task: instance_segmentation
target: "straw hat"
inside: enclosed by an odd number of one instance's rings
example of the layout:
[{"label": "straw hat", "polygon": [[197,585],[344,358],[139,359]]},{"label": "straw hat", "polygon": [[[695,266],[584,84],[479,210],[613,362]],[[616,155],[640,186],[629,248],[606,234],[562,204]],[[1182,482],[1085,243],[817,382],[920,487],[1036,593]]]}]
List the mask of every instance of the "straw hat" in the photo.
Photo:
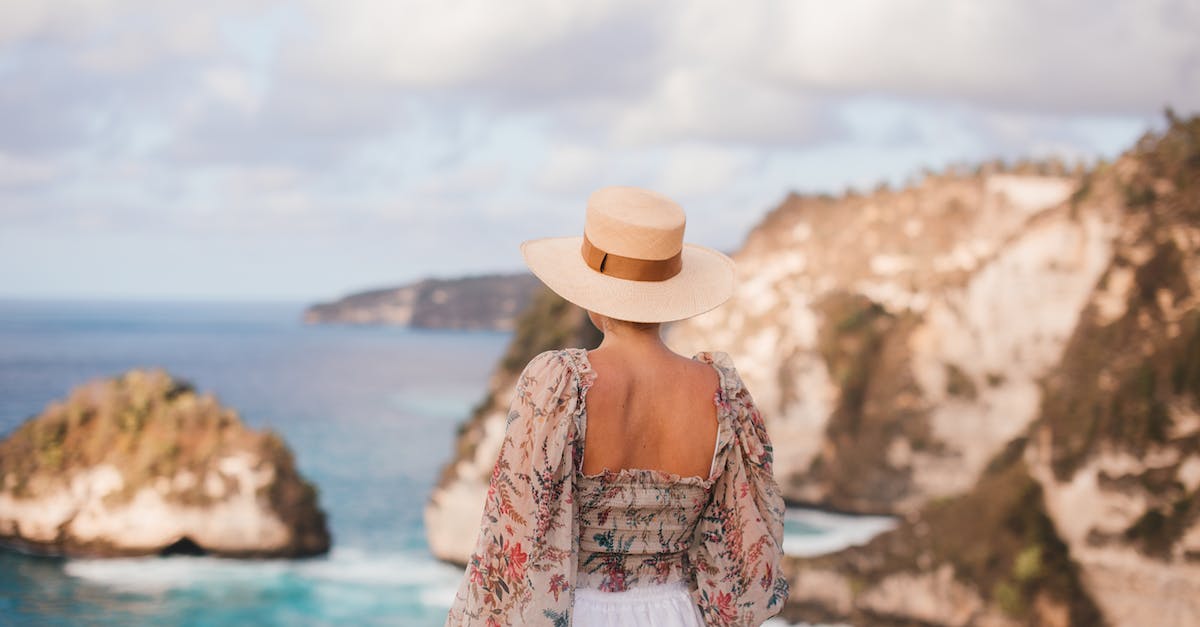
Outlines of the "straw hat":
[{"label": "straw hat", "polygon": [[735,279],[734,262],[722,253],[705,247],[684,243],[685,214],[678,204],[658,193],[631,187],[607,187],[595,192],[588,198],[584,236],[539,239],[523,242],[521,248],[526,264],[539,279],[563,298],[585,309],[616,319],[637,322],[664,322],[684,319],[709,311],[726,301],[732,293]]}]

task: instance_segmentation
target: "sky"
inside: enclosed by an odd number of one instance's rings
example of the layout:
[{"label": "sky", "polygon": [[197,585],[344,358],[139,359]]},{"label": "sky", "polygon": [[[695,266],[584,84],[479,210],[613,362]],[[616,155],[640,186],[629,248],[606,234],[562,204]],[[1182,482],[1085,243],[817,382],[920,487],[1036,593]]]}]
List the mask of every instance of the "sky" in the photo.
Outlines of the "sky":
[{"label": "sky", "polygon": [[1025,157],[1088,162],[1117,155],[1148,129],[1161,128],[1165,105],[1185,115],[1200,110],[1200,7],[1196,0],[929,0],[573,2],[541,0],[327,1],[5,0],[0,5],[0,298],[310,301],[417,279],[520,270],[520,240],[580,233],[588,193],[605,185],[636,185],[666,193],[688,211],[688,240],[730,251],[788,192],[828,193],[915,181],[925,169]]}]

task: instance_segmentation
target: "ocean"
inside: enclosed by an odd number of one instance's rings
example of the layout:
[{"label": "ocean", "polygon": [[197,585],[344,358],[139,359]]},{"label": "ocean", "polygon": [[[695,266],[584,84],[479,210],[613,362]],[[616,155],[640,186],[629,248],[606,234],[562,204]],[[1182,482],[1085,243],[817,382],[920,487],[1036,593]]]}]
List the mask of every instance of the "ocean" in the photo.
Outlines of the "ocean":
[{"label": "ocean", "polygon": [[[301,304],[94,303],[0,301],[0,438],[79,383],[138,367],[159,367],[219,397],[253,427],[278,430],[295,453],[300,471],[319,486],[321,504],[329,516],[334,545],[329,556],[304,560],[245,561],[183,556],[111,560],[38,558],[0,550],[0,625],[441,625],[461,571],[432,558],[425,542],[421,512],[437,476],[452,451],[456,427],[482,397],[489,374],[510,339],[506,333],[423,331],[383,327],[308,326],[300,323]],[[815,554],[865,540],[891,524],[887,519],[853,518],[795,509],[788,516],[785,545],[789,553]]]}]

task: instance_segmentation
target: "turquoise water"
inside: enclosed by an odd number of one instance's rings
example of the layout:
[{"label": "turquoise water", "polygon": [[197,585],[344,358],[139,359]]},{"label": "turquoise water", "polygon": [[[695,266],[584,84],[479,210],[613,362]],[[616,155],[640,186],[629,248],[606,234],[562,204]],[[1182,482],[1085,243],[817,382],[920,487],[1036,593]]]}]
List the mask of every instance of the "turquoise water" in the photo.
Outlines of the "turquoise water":
[{"label": "turquoise water", "polygon": [[60,560],[28,557],[0,551],[0,624],[63,625],[440,624],[459,572],[432,559],[425,544],[421,515],[425,501],[452,446],[456,426],[481,396],[489,373],[509,339],[506,334],[409,331],[389,328],[310,327],[299,324],[300,305],[90,304],[0,302],[0,434],[5,434],[79,383],[137,366],[159,366],[214,393],[254,427],[268,426],[281,432],[295,451],[301,471],[319,485],[335,541],[330,556],[311,560],[250,562],[182,557],[124,560]]},{"label": "turquoise water", "polygon": [[[254,427],[268,426],[282,433],[296,454],[301,471],[318,484],[335,541],[328,557],[295,561],[241,561],[191,557],[102,560],[69,560],[28,557],[0,550],[0,625],[441,625],[461,571],[432,559],[425,542],[421,511],[442,466],[451,452],[456,426],[481,397],[489,374],[508,341],[508,334],[411,331],[391,328],[311,327],[299,324],[300,305],[14,303],[0,301],[0,434],[6,434],[74,386],[92,378],[117,374],[131,367],[158,366],[215,394]],[[788,514],[784,549],[797,554],[815,554],[858,542],[890,524],[886,519],[851,518],[796,509]]]}]

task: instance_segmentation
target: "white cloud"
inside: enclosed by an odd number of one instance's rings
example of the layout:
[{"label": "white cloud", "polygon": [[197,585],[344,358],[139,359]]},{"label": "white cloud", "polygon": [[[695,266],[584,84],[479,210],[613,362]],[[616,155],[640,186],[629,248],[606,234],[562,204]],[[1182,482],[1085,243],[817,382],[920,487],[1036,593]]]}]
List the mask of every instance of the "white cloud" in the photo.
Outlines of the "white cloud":
[{"label": "white cloud", "polygon": [[246,70],[236,67],[215,67],[203,71],[201,79],[214,100],[248,115],[256,113],[261,109],[263,97],[262,90],[255,85],[253,79]]},{"label": "white cloud", "polygon": [[185,20],[172,19],[173,12],[147,7],[146,13],[126,22],[109,20],[106,24],[98,24],[86,33],[84,40],[76,50],[75,61],[80,68],[103,74],[129,75],[144,71],[153,66],[166,64],[179,60],[190,60],[216,54],[220,48],[217,14],[196,14]]},{"label": "white cloud", "polygon": [[[35,0],[19,0],[0,3],[0,44],[23,41],[36,37],[52,37],[58,39],[75,39],[96,23],[104,21],[122,9],[122,3],[115,1],[83,1],[39,2]],[[133,9],[134,2],[123,3]],[[144,1],[142,5],[150,4]]]},{"label": "white cloud", "polygon": [[358,0],[335,3],[316,1],[306,3],[305,12],[314,38],[290,49],[292,63],[332,78],[392,82],[420,86],[450,86],[468,83],[490,83],[497,73],[509,78],[518,70],[536,77],[540,67],[515,68],[511,65],[542,51],[548,55],[572,55],[576,37],[631,5],[627,2],[591,3],[565,3],[552,0],[518,0],[500,3],[483,0],[419,0],[401,3],[384,0]]},{"label": "white cloud", "polygon": [[1194,33],[1200,25],[1200,4],[1176,0],[1150,0],[1135,3],[1071,1],[952,2],[925,0],[899,3],[882,0],[859,0],[847,2],[800,2],[783,4],[760,51],[768,73],[802,87],[968,100],[986,106],[1007,106],[1044,111],[1129,112],[1155,110],[1167,101],[1189,109],[1200,108],[1200,44]]},{"label": "white cloud", "polygon": [[[300,65],[343,80],[379,81],[419,88],[486,88],[504,92],[506,83],[527,88],[547,80],[560,98],[576,91],[601,100],[619,98],[627,114],[645,104],[643,96],[621,80],[636,69],[643,78],[634,84],[660,100],[694,82],[757,85],[756,99],[803,102],[814,91],[940,98],[1039,111],[1145,112],[1170,101],[1185,109],[1200,108],[1200,47],[1194,34],[1200,23],[1200,5],[1182,0],[1151,0],[1135,3],[1018,0],[992,3],[937,0],[752,1],[748,2],[564,3],[536,0],[498,4],[477,0],[445,2],[392,2],[314,3],[307,8],[314,38],[291,50]],[[584,73],[565,77],[560,69],[563,59],[591,64]],[[588,91],[589,84],[609,87],[609,93]]]},{"label": "white cloud", "polygon": [[726,148],[701,145],[682,145],[671,150],[654,186],[671,197],[684,198],[717,193],[733,184],[740,175],[746,172],[754,160],[746,151]]},{"label": "white cloud", "polygon": [[224,186],[232,193],[239,195],[250,195],[296,188],[302,185],[303,172],[296,168],[279,166],[258,166],[256,167],[241,167],[224,173],[223,178]]},{"label": "white cloud", "polygon": [[20,157],[0,151],[0,188],[42,185],[56,180],[63,172],[63,168],[59,163],[46,159]]},{"label": "white cloud", "polygon": [[53,123],[39,134],[37,123],[9,134],[27,143],[88,136],[78,127],[83,117],[124,118],[146,112],[175,118],[174,154],[217,161],[256,156],[261,146],[283,145],[292,154],[336,151],[337,145],[393,130],[413,104],[446,111],[448,125],[465,115],[542,116],[546,130],[574,143],[635,145],[695,141],[798,146],[845,133],[835,122],[842,102],[864,97],[967,104],[974,109],[1067,116],[1077,114],[1147,116],[1169,103],[1184,111],[1200,109],[1200,4],[1176,0],[1108,4],[1102,9],[1087,1],[974,3],[939,0],[751,1],[737,4],[712,1],[574,3],[534,0],[495,3],[484,0],[305,2],[219,0],[201,5],[143,0],[46,3],[18,0],[0,5],[0,43],[21,53],[8,61],[9,74],[47,71],[21,101]]},{"label": "white cloud", "polygon": [[80,67],[96,71],[123,73],[143,69],[149,64],[177,58],[192,58],[217,52],[223,44],[219,29],[223,20],[243,19],[261,9],[268,0],[213,0],[203,3],[166,2],[155,0],[61,0],[53,2],[41,2],[37,0],[10,0],[0,4],[0,46],[27,43],[52,44],[71,51]]},{"label": "white cloud", "polygon": [[543,164],[534,179],[534,183],[539,189],[551,192],[572,192],[598,186],[594,184],[603,176],[604,157],[601,151],[593,147],[576,144],[558,143],[549,148]]},{"label": "white cloud", "polygon": [[683,68],[665,77],[648,100],[627,108],[615,122],[615,137],[624,144],[695,139],[722,141],[737,141],[766,144],[803,143],[825,134],[828,130],[821,125],[825,109],[813,99],[781,89],[777,86],[703,68]]},{"label": "white cloud", "polygon": [[[323,1],[7,0],[0,7],[0,226],[43,227],[47,233],[90,225],[120,232],[223,234],[248,243],[297,234],[326,236],[332,247],[398,238],[436,268],[480,267],[525,237],[577,229],[582,203],[595,187],[619,183],[655,187],[679,197],[694,218],[688,232],[727,249],[787,189],[830,191],[902,179],[925,166],[1002,157],[1111,154],[1131,141],[1166,103],[1186,113],[1200,109],[1200,8],[1194,0],[1108,1],[786,0],[565,3],[551,0]],[[438,243],[451,240],[463,249],[450,256]]]}]

